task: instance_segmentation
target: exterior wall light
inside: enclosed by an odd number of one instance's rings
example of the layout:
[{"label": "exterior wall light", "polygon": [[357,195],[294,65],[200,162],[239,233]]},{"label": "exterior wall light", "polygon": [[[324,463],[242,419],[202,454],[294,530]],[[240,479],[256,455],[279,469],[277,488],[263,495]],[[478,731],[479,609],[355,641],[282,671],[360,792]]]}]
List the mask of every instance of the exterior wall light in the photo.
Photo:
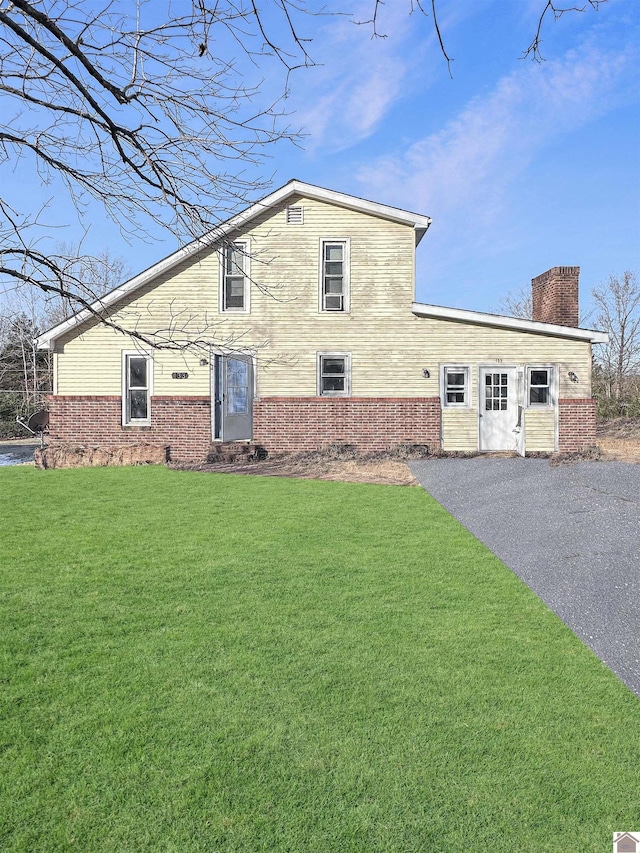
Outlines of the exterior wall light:
[{"label": "exterior wall light", "polygon": [[568,375],[571,381],[574,382],[578,382],[579,380],[577,374],[573,371],[568,371]]},{"label": "exterior wall light", "polygon": [[424,377],[424,378],[429,379],[430,377],[430,373],[429,369],[424,368],[422,372]]}]

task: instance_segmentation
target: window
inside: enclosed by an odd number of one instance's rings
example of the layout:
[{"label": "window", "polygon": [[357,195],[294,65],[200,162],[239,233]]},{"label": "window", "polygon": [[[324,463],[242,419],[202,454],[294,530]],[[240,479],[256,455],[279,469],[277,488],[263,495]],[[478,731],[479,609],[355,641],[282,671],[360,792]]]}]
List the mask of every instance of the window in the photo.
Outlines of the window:
[{"label": "window", "polygon": [[133,353],[123,353],[123,425],[146,425],[150,424],[151,413],[150,408],[152,369],[152,358],[144,353],[137,352]]},{"label": "window", "polygon": [[321,260],[320,305],[321,311],[344,312],[349,311],[349,241],[344,240],[322,240],[321,245]]},{"label": "window", "polygon": [[468,366],[445,366],[442,371],[442,395],[443,405],[447,407],[469,408],[470,404],[470,395],[469,380],[470,370]]},{"label": "window", "polygon": [[485,411],[507,411],[509,406],[509,374],[505,372],[486,372],[484,377]]},{"label": "window", "polygon": [[226,360],[226,413],[230,415],[246,414],[248,412],[249,400],[249,364],[243,359],[229,357]]},{"label": "window", "polygon": [[527,372],[528,380],[528,405],[534,407],[547,407],[552,405],[551,383],[552,379],[552,368],[529,367]]},{"label": "window", "polygon": [[350,353],[318,353],[318,396],[350,396]]},{"label": "window", "polygon": [[249,310],[248,271],[248,244],[237,242],[225,246],[223,252],[222,294],[221,305],[221,311],[240,311],[245,312]]}]

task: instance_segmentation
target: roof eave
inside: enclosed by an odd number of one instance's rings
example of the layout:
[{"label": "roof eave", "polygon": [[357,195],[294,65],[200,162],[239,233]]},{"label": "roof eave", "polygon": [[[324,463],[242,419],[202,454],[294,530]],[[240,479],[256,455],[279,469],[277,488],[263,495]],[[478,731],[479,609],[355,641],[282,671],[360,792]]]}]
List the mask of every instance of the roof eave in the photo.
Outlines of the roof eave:
[{"label": "roof eave", "polygon": [[607,333],[601,331],[577,328],[524,319],[491,314],[464,309],[451,308],[414,302],[412,306],[412,312],[418,316],[422,316],[495,327],[500,328],[586,341],[593,343],[607,343],[609,339]]}]

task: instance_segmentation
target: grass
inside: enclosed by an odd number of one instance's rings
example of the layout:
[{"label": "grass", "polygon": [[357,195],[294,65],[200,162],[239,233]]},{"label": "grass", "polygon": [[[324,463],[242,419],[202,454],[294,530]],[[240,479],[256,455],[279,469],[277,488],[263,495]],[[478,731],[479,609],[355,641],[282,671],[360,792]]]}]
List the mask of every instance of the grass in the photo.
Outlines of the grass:
[{"label": "grass", "polygon": [[190,473],[154,468],[59,471],[7,468],[0,471],[1,552],[0,617],[0,849],[4,851],[310,851],[443,851],[447,850],[598,851],[609,849],[613,830],[637,830],[640,811],[640,703],[515,576],[420,489]]}]

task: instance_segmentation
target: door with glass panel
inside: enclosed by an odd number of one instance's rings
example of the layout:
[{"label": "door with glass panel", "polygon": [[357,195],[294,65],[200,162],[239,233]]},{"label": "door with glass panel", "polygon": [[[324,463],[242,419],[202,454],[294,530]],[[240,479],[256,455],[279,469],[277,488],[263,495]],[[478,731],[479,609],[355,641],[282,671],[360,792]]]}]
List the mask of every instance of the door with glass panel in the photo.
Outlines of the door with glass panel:
[{"label": "door with glass panel", "polygon": [[213,437],[225,441],[247,440],[252,438],[253,387],[254,386],[252,357],[236,354],[232,356],[215,355],[212,363],[213,373]]},{"label": "door with glass panel", "polygon": [[499,366],[480,368],[479,409],[479,450],[490,451],[515,451],[524,456],[524,431],[522,397],[522,389],[523,379],[521,373],[517,368]]}]

